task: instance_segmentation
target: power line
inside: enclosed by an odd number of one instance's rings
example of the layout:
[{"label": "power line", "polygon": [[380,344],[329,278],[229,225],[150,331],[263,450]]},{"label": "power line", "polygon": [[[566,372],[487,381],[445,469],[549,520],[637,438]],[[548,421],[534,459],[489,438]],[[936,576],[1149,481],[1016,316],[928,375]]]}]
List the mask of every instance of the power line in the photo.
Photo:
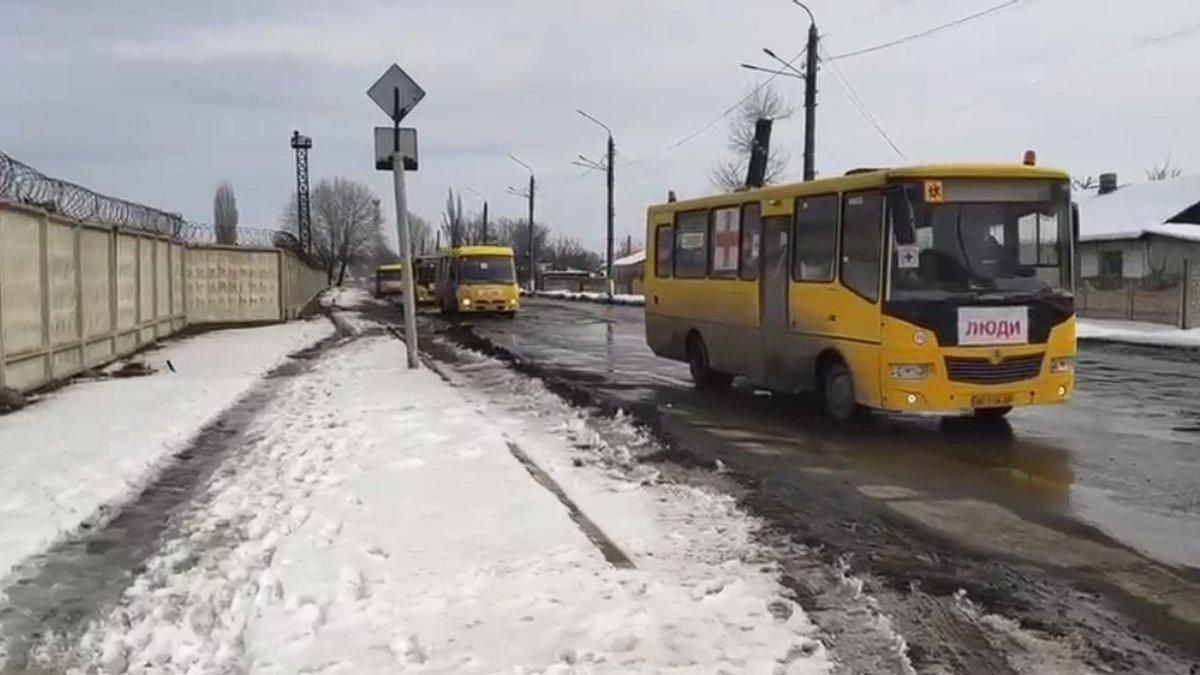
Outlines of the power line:
[{"label": "power line", "polygon": [[[774,71],[772,75],[751,90],[732,105],[727,108],[711,121],[688,135],[656,152],[626,162],[623,166],[631,166],[669,153],[696,138],[715,126],[742,106],[742,104],[756,95],[776,78],[782,74],[784,70]],[[786,62],[788,67],[792,66],[795,62],[805,55],[807,49],[803,49]]]},{"label": "power line", "polygon": [[[1200,30],[1200,22],[1191,26],[1159,35],[1139,44],[1118,52],[1108,54],[1097,59],[1069,66],[1049,73],[1036,80],[1024,84],[1003,93],[1008,94],[1037,86],[1067,74],[1085,70],[1117,60],[1136,52],[1156,46],[1183,37]],[[954,110],[953,114],[959,114],[975,108],[982,104],[992,96],[984,96]]]},{"label": "power line", "polygon": [[840,85],[850,101],[858,110],[864,118],[879,134],[887,143],[900,159],[906,159],[906,155],[891,138],[878,120],[870,111],[851,83],[845,77],[835,63],[829,63],[830,70],[833,74],[836,82]]},{"label": "power line", "polygon": [[1006,0],[1006,1],[971,15],[900,38],[887,42],[869,47],[831,56],[825,60],[834,61],[879,51],[946,30],[969,22],[1000,11],[1017,4],[1023,0]]},{"label": "power line", "polygon": [[839,24],[832,29],[824,33],[821,37],[827,37],[833,33],[841,30],[846,27],[857,27],[865,24],[875,19],[884,14],[892,11],[902,5],[912,1],[913,0],[894,0],[893,2],[883,5],[868,13],[856,17]]}]

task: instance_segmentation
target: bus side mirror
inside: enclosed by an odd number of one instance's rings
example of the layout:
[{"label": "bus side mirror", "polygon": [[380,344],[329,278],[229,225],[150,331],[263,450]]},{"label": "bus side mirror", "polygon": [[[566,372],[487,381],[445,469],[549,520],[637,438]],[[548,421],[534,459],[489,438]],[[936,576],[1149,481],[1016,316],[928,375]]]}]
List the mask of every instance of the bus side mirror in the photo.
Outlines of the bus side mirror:
[{"label": "bus side mirror", "polygon": [[915,217],[911,199],[912,195],[906,187],[905,189],[891,190],[887,194],[887,201],[894,234],[898,244],[909,245],[916,243],[915,226]]}]

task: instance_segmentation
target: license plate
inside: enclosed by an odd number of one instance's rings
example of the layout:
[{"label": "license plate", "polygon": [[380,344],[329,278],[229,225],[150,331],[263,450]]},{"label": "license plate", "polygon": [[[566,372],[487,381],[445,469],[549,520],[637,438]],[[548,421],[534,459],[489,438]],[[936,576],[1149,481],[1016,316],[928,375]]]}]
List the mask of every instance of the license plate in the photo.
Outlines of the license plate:
[{"label": "license plate", "polygon": [[985,408],[1009,406],[1013,404],[1014,395],[1006,393],[998,393],[994,394],[982,394],[972,395],[970,400],[972,408]]}]

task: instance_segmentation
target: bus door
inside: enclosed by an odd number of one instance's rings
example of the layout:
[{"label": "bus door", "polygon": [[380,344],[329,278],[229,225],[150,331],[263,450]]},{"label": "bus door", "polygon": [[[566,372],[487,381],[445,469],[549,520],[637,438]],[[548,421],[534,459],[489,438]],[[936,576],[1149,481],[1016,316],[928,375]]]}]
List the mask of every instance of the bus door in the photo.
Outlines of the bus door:
[{"label": "bus door", "polygon": [[770,216],[763,220],[760,290],[761,323],[760,330],[763,383],[771,388],[786,389],[791,388],[792,384],[788,375],[788,360],[786,354],[789,325],[789,241],[791,226],[791,218],[786,216]]}]

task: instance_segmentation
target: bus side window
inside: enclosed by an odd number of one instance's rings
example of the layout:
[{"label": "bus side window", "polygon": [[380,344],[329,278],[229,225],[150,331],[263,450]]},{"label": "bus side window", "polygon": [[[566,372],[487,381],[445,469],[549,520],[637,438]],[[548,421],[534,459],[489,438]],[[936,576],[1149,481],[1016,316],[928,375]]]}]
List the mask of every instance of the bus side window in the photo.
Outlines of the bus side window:
[{"label": "bus side window", "polygon": [[795,207],[795,234],[793,238],[793,256],[792,271],[793,279],[797,281],[828,282],[833,281],[837,229],[838,195],[833,194],[797,199]]},{"label": "bus side window", "polygon": [[759,271],[759,261],[761,241],[761,203],[754,202],[744,205],[742,213],[741,236],[740,278],[744,280],[757,280]]},{"label": "bus side window", "polygon": [[707,210],[701,210],[676,214],[673,260],[673,276],[679,278],[704,278],[707,272],[709,215]]},{"label": "bus side window", "polygon": [[864,192],[845,194],[843,209],[841,278],[843,285],[871,302],[877,301],[879,296],[880,266],[881,252],[882,198],[880,192]]},{"label": "bus side window", "polygon": [[656,227],[655,244],[655,277],[664,278],[669,277],[671,273],[673,242],[673,229],[671,225],[660,225]]}]

